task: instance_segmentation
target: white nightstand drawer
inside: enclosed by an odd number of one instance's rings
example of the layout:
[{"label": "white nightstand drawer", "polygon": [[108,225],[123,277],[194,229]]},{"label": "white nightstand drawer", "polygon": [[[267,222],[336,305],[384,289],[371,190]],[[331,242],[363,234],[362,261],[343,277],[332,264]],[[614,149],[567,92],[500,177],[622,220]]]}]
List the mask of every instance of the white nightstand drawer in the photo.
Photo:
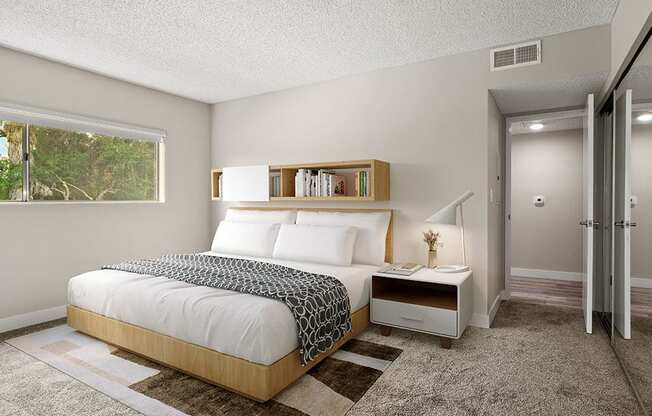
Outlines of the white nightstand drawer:
[{"label": "white nightstand drawer", "polygon": [[457,336],[457,311],[391,301],[373,298],[371,302],[371,318],[373,322],[412,329],[455,337]]}]

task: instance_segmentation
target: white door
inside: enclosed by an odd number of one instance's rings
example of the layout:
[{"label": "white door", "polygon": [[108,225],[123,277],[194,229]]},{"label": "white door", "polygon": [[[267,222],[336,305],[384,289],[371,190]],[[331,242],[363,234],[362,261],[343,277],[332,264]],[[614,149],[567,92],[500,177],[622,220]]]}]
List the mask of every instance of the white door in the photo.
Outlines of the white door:
[{"label": "white door", "polygon": [[593,94],[589,94],[587,100],[586,113],[583,118],[583,156],[582,160],[583,172],[583,195],[582,220],[580,224],[582,227],[583,239],[583,280],[582,301],[585,324],[585,329],[588,334],[592,333],[593,293],[593,253],[594,221],[593,217],[594,171],[594,98]]},{"label": "white door", "polygon": [[630,197],[631,193],[631,156],[632,90],[627,90],[616,99],[615,112],[614,167],[614,188],[613,192],[614,204],[614,211],[613,215],[614,225],[613,231],[614,237],[614,309],[613,313],[615,327],[624,339],[631,339],[631,278],[630,263],[631,207]]}]

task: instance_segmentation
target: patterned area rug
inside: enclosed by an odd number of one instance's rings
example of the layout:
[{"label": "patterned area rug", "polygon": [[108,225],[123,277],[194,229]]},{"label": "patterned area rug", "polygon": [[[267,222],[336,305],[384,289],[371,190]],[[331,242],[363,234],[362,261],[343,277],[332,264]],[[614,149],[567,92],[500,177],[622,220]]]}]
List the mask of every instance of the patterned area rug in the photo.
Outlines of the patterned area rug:
[{"label": "patterned area rug", "polygon": [[65,325],[7,340],[7,343],[56,368],[147,416],[172,415],[178,416],[239,415],[328,415],[337,416],[344,415],[369,389],[389,366],[402,353],[400,349],[356,339],[351,340],[270,401],[259,403],[121,350],[95,339],[84,335]]}]

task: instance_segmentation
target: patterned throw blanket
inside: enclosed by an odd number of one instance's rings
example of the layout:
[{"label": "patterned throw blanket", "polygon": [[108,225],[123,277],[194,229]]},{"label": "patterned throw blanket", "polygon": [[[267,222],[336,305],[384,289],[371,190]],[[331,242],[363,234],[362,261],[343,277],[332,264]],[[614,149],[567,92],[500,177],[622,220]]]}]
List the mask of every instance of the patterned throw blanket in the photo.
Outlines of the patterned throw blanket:
[{"label": "patterned throw blanket", "polygon": [[192,284],[240,292],[282,301],[287,305],[296,320],[300,349],[301,366],[314,359],[318,354],[327,350],[352,329],[350,305],[347,291],[343,284],[334,277],[310,273],[278,265],[263,262],[206,255],[191,254],[189,255],[167,255],[157,259],[137,260],[102,267],[102,269],[110,269],[169,278]]}]

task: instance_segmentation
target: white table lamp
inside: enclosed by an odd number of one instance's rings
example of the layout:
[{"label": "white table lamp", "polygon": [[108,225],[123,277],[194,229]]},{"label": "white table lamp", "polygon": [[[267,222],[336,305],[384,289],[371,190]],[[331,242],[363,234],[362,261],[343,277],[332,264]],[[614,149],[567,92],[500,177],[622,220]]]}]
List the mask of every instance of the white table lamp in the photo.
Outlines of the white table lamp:
[{"label": "white table lamp", "polygon": [[468,271],[469,267],[466,261],[466,254],[464,236],[463,211],[462,208],[463,203],[475,194],[471,191],[467,191],[449,204],[439,210],[424,221],[428,223],[437,224],[457,225],[457,209],[459,206],[461,236],[462,254],[462,259],[463,265],[444,265],[435,267],[437,271],[451,273]]}]

